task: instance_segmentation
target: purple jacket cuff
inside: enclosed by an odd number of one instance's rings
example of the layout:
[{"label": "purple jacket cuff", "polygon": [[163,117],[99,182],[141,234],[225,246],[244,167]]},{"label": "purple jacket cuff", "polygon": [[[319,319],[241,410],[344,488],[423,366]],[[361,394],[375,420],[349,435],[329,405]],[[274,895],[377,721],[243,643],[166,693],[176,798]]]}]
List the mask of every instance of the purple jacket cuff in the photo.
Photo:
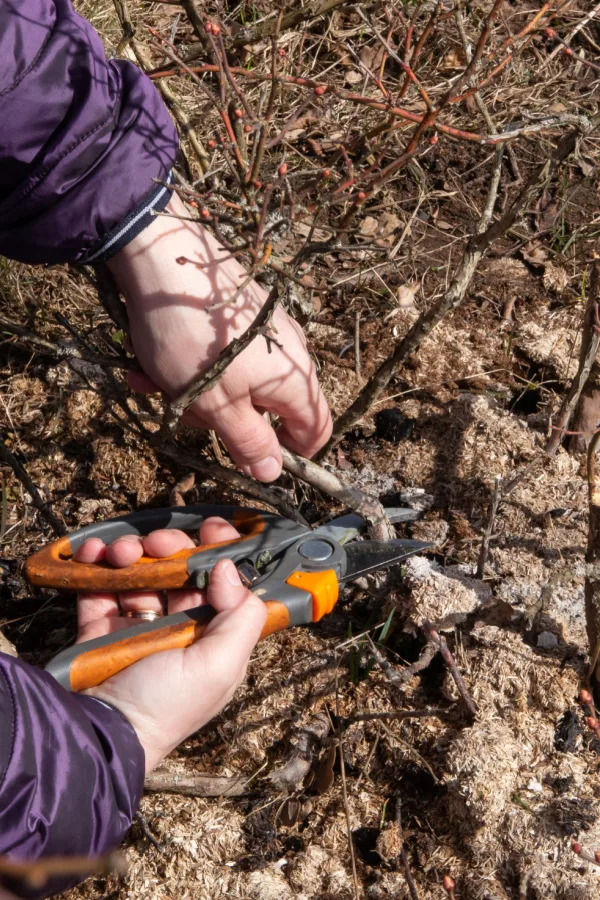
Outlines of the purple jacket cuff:
[{"label": "purple jacket cuff", "polygon": [[[95,699],[65,691],[47,673],[0,653],[0,853],[28,861],[52,855],[99,855],[114,849],[128,830],[140,800],[144,779],[144,752],[132,726],[120,712]],[[41,891],[21,894],[25,896],[48,896],[76,884],[81,878],[54,879]]]},{"label": "purple jacket cuff", "polygon": [[69,0],[0,0],[0,213],[0,254],[29,263],[84,262],[106,258],[120,248],[114,243],[107,249],[106,240],[120,231],[124,222],[134,219],[138,230],[150,221],[148,208],[167,204],[169,191],[155,182],[166,181],[179,149],[175,127],[161,98],[151,81],[131,62],[106,59],[101,40],[89,23],[75,13]]}]

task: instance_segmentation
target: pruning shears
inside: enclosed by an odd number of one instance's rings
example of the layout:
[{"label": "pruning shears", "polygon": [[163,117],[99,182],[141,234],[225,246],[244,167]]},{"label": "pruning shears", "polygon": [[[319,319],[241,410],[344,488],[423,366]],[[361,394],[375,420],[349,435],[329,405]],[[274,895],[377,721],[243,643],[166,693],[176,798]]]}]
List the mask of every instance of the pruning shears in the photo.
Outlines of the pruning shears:
[{"label": "pruning shears", "polygon": [[[58,589],[94,591],[165,590],[187,587],[205,588],[211,569],[224,557],[233,560],[244,583],[266,603],[268,615],[261,638],[291,626],[316,622],[332,610],[338,599],[340,585],[368,574],[394,565],[413,554],[433,546],[428,543],[406,539],[353,541],[367,525],[358,515],[346,515],[313,529],[278,515],[259,510],[229,506],[197,505],[149,510],[92,524],[53,542],[29,558],[24,569],[30,584]],[[55,656],[45,668],[64,688],[79,692],[99,684],[140,659],[164,650],[186,647],[200,639],[215,613],[211,606],[203,605],[184,612],[157,618],[115,633],[75,645]],[[100,538],[107,544],[126,534],[146,535],[157,529],[171,528],[191,531],[199,528],[203,520],[216,515],[228,521],[241,533],[238,539],[183,550],[167,558],[157,559],[142,556],[134,565],[115,569],[105,562],[85,563],[73,561],[73,554],[88,538]],[[419,515],[411,509],[386,509],[391,521],[410,521]]]}]

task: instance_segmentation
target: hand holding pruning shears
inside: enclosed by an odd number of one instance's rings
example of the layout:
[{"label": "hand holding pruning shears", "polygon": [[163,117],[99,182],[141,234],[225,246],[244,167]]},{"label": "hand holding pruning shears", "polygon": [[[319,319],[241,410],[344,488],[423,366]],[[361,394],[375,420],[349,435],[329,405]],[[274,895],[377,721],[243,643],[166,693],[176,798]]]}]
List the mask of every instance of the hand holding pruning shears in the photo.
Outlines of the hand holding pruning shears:
[{"label": "hand holding pruning shears", "polygon": [[[118,707],[130,720],[146,750],[146,768],[151,769],[189,734],[206,724],[228,701],[243,678],[250,653],[258,639],[289,626],[317,621],[336,605],[340,583],[394,564],[429,545],[418,541],[351,541],[366,524],[356,516],[341,517],[313,531],[277,515],[232,507],[192,507],[153,510],[89,526],[46,547],[27,561],[26,574],[33,584],[79,590],[79,643],[54,658],[46,669],[67,688],[85,691]],[[160,612],[162,590],[168,590],[168,615],[138,624],[128,616],[140,610]],[[183,532],[200,527],[200,547]],[[415,517],[410,510],[389,511],[397,520]]]}]

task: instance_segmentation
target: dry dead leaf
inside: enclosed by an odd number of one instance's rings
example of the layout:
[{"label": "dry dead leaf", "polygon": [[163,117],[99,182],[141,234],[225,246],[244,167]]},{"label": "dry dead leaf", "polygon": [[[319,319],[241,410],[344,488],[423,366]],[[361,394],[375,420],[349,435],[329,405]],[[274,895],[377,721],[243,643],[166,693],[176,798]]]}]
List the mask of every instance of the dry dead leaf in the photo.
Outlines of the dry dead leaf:
[{"label": "dry dead leaf", "polygon": [[447,70],[462,69],[467,63],[465,53],[462,48],[457,47],[449,51],[442,59],[440,64],[440,68]]},{"label": "dry dead leaf", "polygon": [[578,165],[581,170],[584,177],[588,177],[594,172],[596,167],[594,163],[590,160],[580,156],[577,161]]},{"label": "dry dead leaf", "polygon": [[452,230],[453,226],[452,224],[439,218],[436,222],[436,226],[441,230],[446,231]]},{"label": "dry dead leaf", "polygon": [[345,77],[345,81],[350,84],[357,84],[361,82],[365,76],[362,73],[355,69],[351,69],[346,72]]},{"label": "dry dead leaf", "polygon": [[548,255],[545,249],[539,244],[529,244],[521,250],[524,260],[533,265],[544,265],[548,259]]},{"label": "dry dead leaf", "polygon": [[4,653],[13,657],[17,657],[18,655],[17,651],[14,645],[0,632],[0,652]]},{"label": "dry dead leaf", "polygon": [[378,220],[371,216],[366,216],[362,221],[360,227],[360,233],[364,236],[372,236],[376,234],[379,230],[380,226]]},{"label": "dry dead leaf", "polygon": [[415,296],[419,288],[419,283],[409,283],[400,286],[397,292],[398,304],[401,309],[415,309]]},{"label": "dry dead leaf", "polygon": [[386,49],[379,44],[375,46],[364,46],[360,54],[360,60],[364,66],[372,72],[374,72],[379,69],[385,57]]},{"label": "dry dead leaf", "polygon": [[336,758],[337,748],[335,744],[331,744],[324,753],[317,768],[315,778],[315,788],[318,794],[326,793],[330,789],[333,784],[335,779],[334,772],[334,767]]},{"label": "dry dead leaf", "polygon": [[[332,236],[332,232],[316,227],[312,233],[312,239],[316,241],[327,241]],[[295,222],[293,227],[295,233],[307,238],[311,231],[311,227],[308,223],[300,222]]]},{"label": "dry dead leaf", "polygon": [[384,212],[381,217],[380,222],[380,226],[382,231],[387,234],[399,229],[403,223],[395,213]]},{"label": "dry dead leaf", "polygon": [[559,293],[563,292],[566,288],[568,284],[568,277],[566,271],[561,267],[557,266],[550,262],[545,264],[545,268],[543,278],[544,287],[548,290],[553,290]]}]

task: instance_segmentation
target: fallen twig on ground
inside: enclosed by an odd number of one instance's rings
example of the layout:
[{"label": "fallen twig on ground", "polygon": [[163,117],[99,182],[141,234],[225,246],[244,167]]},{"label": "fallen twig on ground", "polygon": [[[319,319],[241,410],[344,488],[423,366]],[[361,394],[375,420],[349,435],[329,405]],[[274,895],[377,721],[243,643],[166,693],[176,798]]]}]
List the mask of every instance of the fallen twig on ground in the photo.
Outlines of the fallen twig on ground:
[{"label": "fallen twig on ground", "polygon": [[328,736],[330,729],[330,722],[327,716],[320,714],[311,719],[297,734],[292,755],[284,765],[271,771],[268,776],[268,780],[279,790],[290,791],[295,789],[303,782],[311,767],[315,753],[320,747],[324,739]]},{"label": "fallen twig on ground", "polygon": [[203,797],[224,797],[241,796],[248,793],[249,776],[234,776],[230,777],[202,775],[190,775],[160,770],[155,770],[146,776],[144,786],[145,791],[172,793],[188,796]]},{"label": "fallen twig on ground", "polygon": [[477,564],[476,577],[482,579],[485,574],[485,567],[489,551],[490,540],[492,536],[496,517],[502,497],[502,487],[503,481],[501,476],[496,476],[494,484],[494,490],[489,510],[488,517],[483,533],[482,542]]},{"label": "fallen twig on ground", "polygon": [[463,699],[470,714],[475,717],[477,713],[477,707],[467,688],[463,678],[451,653],[444,638],[431,623],[426,620],[423,623],[423,627],[429,639],[437,645],[460,694]]},{"label": "fallen twig on ground", "polygon": [[588,679],[597,703],[600,699],[600,665],[598,659],[600,648],[600,478],[597,469],[597,452],[600,441],[600,431],[597,431],[592,438],[588,449],[587,468],[589,514],[588,539],[586,554],[585,601],[586,624],[591,658],[590,674]]},{"label": "fallen twig on ground", "polygon": [[32,504],[40,513],[53,530],[54,534],[58,537],[64,536],[68,531],[62,522],[52,511],[50,507],[42,498],[37,487],[31,479],[24,466],[8,448],[3,438],[0,436],[0,461],[9,466],[30,495]]},{"label": "fallen twig on ground", "polygon": [[356,722],[362,721],[401,720],[421,718],[436,717],[444,714],[445,710],[433,708],[435,709],[413,710],[405,710],[376,713],[358,713],[347,717],[343,717],[340,721],[340,727],[345,728]]},{"label": "fallen twig on ground", "polygon": [[578,370],[563,401],[545,448],[546,453],[554,455],[561,444],[569,425],[570,418],[576,410],[578,414],[574,426],[574,432],[582,431],[581,444],[585,445],[585,438],[589,440],[600,422],[594,419],[599,413],[594,396],[594,386],[589,386],[590,409],[577,409],[581,399],[582,400],[590,379],[600,344],[600,318],[598,301],[600,297],[600,274],[598,263],[593,263],[590,283],[588,301],[583,318],[583,328]]},{"label": "fallen twig on ground", "polygon": [[[350,857],[355,900],[360,900],[360,888],[356,864],[356,857],[355,853],[348,797],[343,742],[343,731],[338,726],[335,730],[335,735],[337,739],[339,755],[342,793],[346,822],[347,834]],[[335,712],[337,721],[340,718],[339,697],[338,670],[336,670]]]},{"label": "fallen twig on ground", "polygon": [[400,849],[399,854],[411,900],[419,900],[417,889],[411,872],[408,858],[404,844],[404,840],[401,819],[401,797],[398,793],[396,800],[396,825],[400,842]]}]

